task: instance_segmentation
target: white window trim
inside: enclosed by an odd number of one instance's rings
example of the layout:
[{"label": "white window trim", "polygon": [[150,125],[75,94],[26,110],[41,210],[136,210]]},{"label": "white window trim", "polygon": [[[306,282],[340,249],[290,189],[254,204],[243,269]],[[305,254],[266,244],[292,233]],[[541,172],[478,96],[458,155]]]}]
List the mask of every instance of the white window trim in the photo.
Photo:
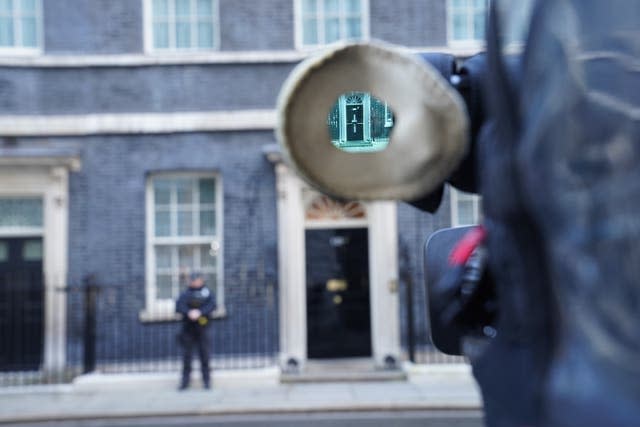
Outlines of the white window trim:
[{"label": "white window trim", "polygon": [[[328,45],[328,44],[305,45],[303,42],[302,4],[300,3],[304,0],[293,0],[294,6],[294,42],[296,50],[303,51],[308,51],[320,49]],[[361,24],[362,26],[362,37],[358,40],[365,41],[370,40],[370,7],[369,0],[361,0],[362,4]],[[321,12],[320,17],[323,16]]]},{"label": "white window trim", "polygon": [[154,179],[161,178],[194,178],[209,177],[215,179],[216,203],[216,240],[220,248],[216,258],[216,275],[217,281],[215,290],[216,300],[216,308],[211,317],[217,318],[226,316],[225,302],[224,277],[223,213],[224,209],[223,205],[222,182],[221,176],[214,172],[182,172],[168,173],[158,172],[149,175],[146,180],[145,190],[146,194],[146,211],[145,280],[145,307],[139,314],[139,320],[147,322],[156,321],[177,320],[181,317],[175,312],[175,300],[166,299],[160,300],[155,298],[156,290],[156,272],[155,253],[154,249],[156,244],[188,243],[186,244],[211,243],[211,238],[196,236],[184,238],[166,237],[155,237],[155,206],[153,186]]},{"label": "white window trim", "polygon": [[[483,49],[487,42],[483,39],[466,39],[462,40],[454,39],[453,34],[453,11],[452,0],[447,0],[446,4],[447,42],[448,47],[452,48],[467,49]],[[485,12],[488,20],[489,2],[488,0],[486,1]]]},{"label": "white window trim", "polygon": [[[213,38],[213,47],[208,49],[200,48],[180,48],[172,47],[164,49],[158,49],[153,46],[153,11],[152,0],[143,0],[143,26],[144,48],[146,54],[169,56],[200,55],[206,52],[215,52],[220,50],[221,41],[220,12],[219,0],[212,0],[213,3],[212,8],[214,15],[213,23],[214,27]],[[170,39],[172,33],[170,31]],[[192,35],[193,37],[193,28]]]},{"label": "white window trim", "polygon": [[36,47],[26,47],[21,45],[21,41],[22,35],[20,30],[21,28],[21,24],[19,19],[17,19],[17,13],[14,8],[14,25],[18,25],[18,29],[14,29],[14,36],[17,36],[17,42],[15,46],[9,47],[0,47],[0,56],[37,56],[42,55],[44,43],[44,31],[42,5],[42,0],[35,0],[36,34]]},{"label": "white window trim", "polygon": [[[459,220],[458,203],[460,196],[462,192],[450,186],[449,188],[450,198],[451,226],[455,227],[461,226],[476,225],[474,224],[461,223]],[[481,220],[481,212],[480,208],[481,204],[481,200],[480,196],[468,193],[464,193],[472,198],[473,202],[474,216],[476,219],[476,223]]]}]

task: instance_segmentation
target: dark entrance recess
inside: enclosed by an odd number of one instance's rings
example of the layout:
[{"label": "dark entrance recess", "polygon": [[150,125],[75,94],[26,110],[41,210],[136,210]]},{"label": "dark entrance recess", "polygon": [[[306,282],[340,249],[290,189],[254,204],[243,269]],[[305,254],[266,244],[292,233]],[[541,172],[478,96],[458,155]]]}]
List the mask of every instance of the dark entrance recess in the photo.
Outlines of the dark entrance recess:
[{"label": "dark entrance recess", "polygon": [[42,362],[43,348],[44,296],[42,254],[42,238],[0,238],[0,371],[38,370]]},{"label": "dark entrance recess", "polygon": [[308,358],[331,358],[362,357],[371,355],[371,340],[369,284],[368,233],[366,227],[352,229],[337,229],[307,230],[305,234],[306,242],[307,321],[307,342]]}]

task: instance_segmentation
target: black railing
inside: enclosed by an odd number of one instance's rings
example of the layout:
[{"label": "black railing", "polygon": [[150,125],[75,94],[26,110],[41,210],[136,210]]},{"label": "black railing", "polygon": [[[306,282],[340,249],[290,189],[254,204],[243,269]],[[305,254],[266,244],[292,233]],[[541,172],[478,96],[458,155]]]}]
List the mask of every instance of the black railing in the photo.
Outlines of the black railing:
[{"label": "black railing", "polygon": [[[0,386],[16,386],[70,382],[79,375],[90,372],[113,373],[163,372],[178,374],[182,361],[182,349],[176,339],[182,327],[172,305],[148,305],[145,299],[145,288],[143,284],[124,286],[102,286],[88,279],[83,285],[43,289],[0,289]],[[242,369],[276,366],[278,356],[278,316],[276,288],[272,285],[257,285],[243,293],[229,293],[225,307],[219,307],[209,327],[211,365],[213,369]],[[404,276],[401,281],[403,288],[403,340],[407,358],[417,363],[464,363],[464,358],[443,355],[430,344],[424,299],[424,290]],[[46,313],[46,300],[54,310],[61,302],[66,304],[66,317],[61,324],[47,324],[56,313]],[[407,312],[407,307],[412,307],[412,312]]]},{"label": "black railing", "polygon": [[[182,361],[182,349],[177,339],[182,327],[182,322],[171,304],[150,305],[145,302],[144,285],[126,286],[101,286],[88,279],[82,286],[62,287],[48,290],[0,289],[0,386],[14,386],[68,382],[78,375],[91,372],[117,373],[150,372],[179,372]],[[225,307],[218,307],[207,326],[210,346],[211,365],[213,369],[240,369],[272,366],[277,363],[278,344],[277,311],[273,286],[256,286],[246,295],[232,295]],[[47,325],[45,321],[46,300],[57,299],[66,303],[67,313],[62,333],[59,325]]]}]

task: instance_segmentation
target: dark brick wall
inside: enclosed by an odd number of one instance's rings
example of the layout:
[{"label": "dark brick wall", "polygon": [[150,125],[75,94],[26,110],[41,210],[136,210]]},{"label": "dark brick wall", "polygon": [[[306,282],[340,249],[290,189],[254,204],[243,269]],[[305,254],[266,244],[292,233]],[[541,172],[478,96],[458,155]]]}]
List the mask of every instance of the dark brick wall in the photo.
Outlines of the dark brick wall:
[{"label": "dark brick wall", "polygon": [[[148,174],[165,171],[209,171],[219,173],[222,180],[224,215],[224,276],[227,318],[214,322],[213,347],[220,353],[230,352],[243,353],[277,349],[277,249],[275,177],[273,167],[261,153],[262,145],[274,142],[271,132],[230,132],[211,134],[188,134],[141,136],[106,136],[53,141],[58,144],[75,144],[82,149],[82,170],[71,175],[70,186],[69,280],[71,284],[80,285],[87,274],[94,274],[96,282],[105,288],[99,310],[99,356],[109,360],[109,354],[133,358],[149,358],[154,350],[167,352],[156,356],[170,356],[174,350],[173,342],[166,344],[167,335],[173,341],[177,326],[164,324],[140,324],[137,317],[145,302],[145,181]],[[75,313],[83,308],[81,302],[71,297],[70,302],[70,339],[80,339],[81,319]]]},{"label": "dark brick wall", "polygon": [[[217,352],[240,353],[277,350],[277,247],[275,179],[273,169],[261,153],[262,145],[275,142],[271,132],[227,132],[136,136],[102,136],[22,140],[24,144],[77,148],[82,156],[82,170],[70,176],[69,283],[78,286],[87,274],[95,274],[97,283],[106,287],[100,298],[99,356],[106,360],[111,353],[132,358],[150,358],[146,351],[158,343],[165,347],[167,356],[176,355],[173,340],[178,324],[140,324],[137,313],[144,307],[145,259],[145,178],[150,173],[161,171],[218,171],[224,183],[224,276],[228,317],[214,322],[213,346]],[[236,110],[274,107],[278,90],[294,64],[230,64],[71,68],[22,68],[0,67],[0,114],[70,114]],[[58,0],[44,2],[45,54],[105,54],[143,53],[142,0]],[[293,0],[220,0],[222,51],[294,49]],[[445,45],[446,41],[445,0],[416,0],[397,2],[370,0],[371,37],[409,46]],[[401,203],[398,209],[400,268],[409,271],[414,285],[414,309],[418,334],[426,341],[427,331],[422,266],[422,246],[428,234],[449,224],[449,206],[446,200],[437,215],[426,214]],[[81,356],[83,303],[79,293],[69,294],[69,355],[77,362]],[[407,307],[401,291],[401,324],[405,341]]]},{"label": "dark brick wall", "polygon": [[293,0],[266,0],[256,1],[220,0],[221,50],[288,50],[294,48],[294,19]]},{"label": "dark brick wall", "polygon": [[293,64],[260,64],[246,65],[221,64],[217,65],[190,65],[131,67],[59,68],[46,69],[0,68],[0,114],[79,114],[102,113],[231,110],[261,108],[274,108],[277,95]]},{"label": "dark brick wall", "polygon": [[446,0],[418,0],[406,1],[370,0],[371,28],[371,37],[397,44],[416,47],[433,46],[446,46]]},{"label": "dark brick wall", "polygon": [[[398,203],[399,262],[400,278],[407,272],[410,277],[413,293],[413,311],[416,342],[423,345],[430,342],[429,335],[429,323],[427,318],[423,262],[424,246],[431,233],[443,228],[450,227],[451,221],[449,197],[447,192],[440,207],[435,214],[424,212],[405,203]],[[400,295],[400,316],[403,345],[407,343],[407,332],[408,328],[407,319],[406,287],[408,284],[406,280],[401,280]]]},{"label": "dark brick wall", "polygon": [[101,54],[132,53],[143,52],[142,0],[62,0],[48,1],[42,1],[43,9],[44,33],[44,49],[46,53]]}]

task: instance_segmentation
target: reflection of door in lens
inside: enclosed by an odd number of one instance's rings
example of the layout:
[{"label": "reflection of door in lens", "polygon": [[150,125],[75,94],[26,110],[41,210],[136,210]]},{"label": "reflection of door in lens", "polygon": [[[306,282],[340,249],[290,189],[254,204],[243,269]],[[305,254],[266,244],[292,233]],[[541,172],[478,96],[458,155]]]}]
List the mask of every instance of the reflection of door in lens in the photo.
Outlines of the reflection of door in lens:
[{"label": "reflection of door in lens", "polygon": [[394,116],[387,103],[368,93],[362,92],[348,92],[340,96],[327,115],[327,125],[332,144],[341,150],[348,152],[374,152],[384,150],[389,143],[391,133],[394,123]]},{"label": "reflection of door in lens", "polygon": [[347,141],[364,141],[364,134],[363,130],[364,125],[363,120],[363,105],[361,104],[359,105],[346,105],[346,116],[347,120],[346,127],[346,137]]}]

